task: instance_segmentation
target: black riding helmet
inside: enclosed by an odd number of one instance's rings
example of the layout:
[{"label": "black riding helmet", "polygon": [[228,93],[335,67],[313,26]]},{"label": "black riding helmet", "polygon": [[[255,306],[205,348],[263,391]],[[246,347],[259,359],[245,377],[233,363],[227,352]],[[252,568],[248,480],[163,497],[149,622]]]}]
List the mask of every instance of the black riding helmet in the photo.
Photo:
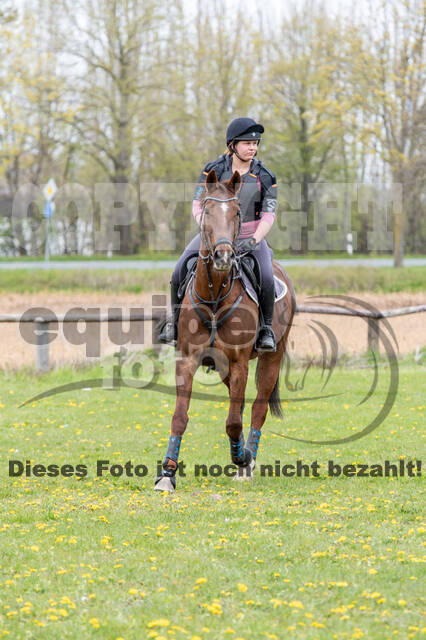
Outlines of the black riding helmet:
[{"label": "black riding helmet", "polygon": [[227,146],[235,141],[244,140],[261,140],[261,135],[264,131],[264,127],[260,124],[256,123],[252,118],[243,117],[234,119],[229,125],[226,132],[226,140]]}]

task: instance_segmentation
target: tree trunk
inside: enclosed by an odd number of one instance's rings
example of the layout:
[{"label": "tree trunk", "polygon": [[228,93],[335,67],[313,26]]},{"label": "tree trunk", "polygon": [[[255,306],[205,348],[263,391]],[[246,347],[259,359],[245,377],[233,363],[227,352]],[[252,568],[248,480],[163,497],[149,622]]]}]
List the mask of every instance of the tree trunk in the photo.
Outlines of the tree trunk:
[{"label": "tree trunk", "polygon": [[394,240],[393,259],[394,257],[394,267],[398,268],[403,266],[404,250],[404,208],[405,204],[404,193],[404,170],[401,168],[400,170],[395,172],[393,178],[394,184],[398,183],[402,184],[403,189],[401,206],[398,211],[394,206],[394,222],[393,226]]}]

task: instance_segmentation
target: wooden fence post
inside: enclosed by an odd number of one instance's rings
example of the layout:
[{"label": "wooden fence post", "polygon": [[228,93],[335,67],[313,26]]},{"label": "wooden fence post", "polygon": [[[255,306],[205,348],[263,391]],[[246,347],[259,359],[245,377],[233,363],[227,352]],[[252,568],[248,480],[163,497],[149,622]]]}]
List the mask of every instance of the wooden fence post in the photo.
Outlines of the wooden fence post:
[{"label": "wooden fence post", "polygon": [[49,370],[49,322],[41,321],[35,321],[35,329],[37,341],[36,344],[36,372],[45,372]]},{"label": "wooden fence post", "polygon": [[379,322],[379,318],[368,317],[368,349],[374,352],[378,353],[379,349],[379,339],[380,329]]}]

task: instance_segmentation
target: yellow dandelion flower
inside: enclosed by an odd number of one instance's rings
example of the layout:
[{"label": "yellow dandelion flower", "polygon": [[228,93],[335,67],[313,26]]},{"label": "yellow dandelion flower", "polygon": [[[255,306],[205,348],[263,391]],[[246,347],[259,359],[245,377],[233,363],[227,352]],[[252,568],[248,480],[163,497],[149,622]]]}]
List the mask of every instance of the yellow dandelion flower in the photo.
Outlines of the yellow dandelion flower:
[{"label": "yellow dandelion flower", "polygon": [[242,592],[243,593],[247,591],[248,589],[248,587],[243,583],[238,583],[237,585],[238,591]]},{"label": "yellow dandelion flower", "polygon": [[282,605],[283,603],[283,601],[279,599],[275,598],[274,598],[269,601],[273,604],[274,608],[276,608]]},{"label": "yellow dandelion flower", "polygon": [[167,619],[159,619],[151,621],[147,624],[148,628],[161,627],[166,627],[170,625],[170,621]]}]

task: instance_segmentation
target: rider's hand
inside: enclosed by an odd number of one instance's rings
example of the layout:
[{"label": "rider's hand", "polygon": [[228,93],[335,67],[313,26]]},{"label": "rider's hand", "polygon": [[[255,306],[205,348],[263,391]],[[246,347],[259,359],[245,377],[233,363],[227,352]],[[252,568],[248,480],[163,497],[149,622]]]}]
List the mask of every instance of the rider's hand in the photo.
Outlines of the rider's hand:
[{"label": "rider's hand", "polygon": [[239,241],[238,245],[238,249],[240,253],[248,252],[253,250],[256,248],[257,244],[256,239],[253,237],[249,237],[251,238],[246,238]]}]

